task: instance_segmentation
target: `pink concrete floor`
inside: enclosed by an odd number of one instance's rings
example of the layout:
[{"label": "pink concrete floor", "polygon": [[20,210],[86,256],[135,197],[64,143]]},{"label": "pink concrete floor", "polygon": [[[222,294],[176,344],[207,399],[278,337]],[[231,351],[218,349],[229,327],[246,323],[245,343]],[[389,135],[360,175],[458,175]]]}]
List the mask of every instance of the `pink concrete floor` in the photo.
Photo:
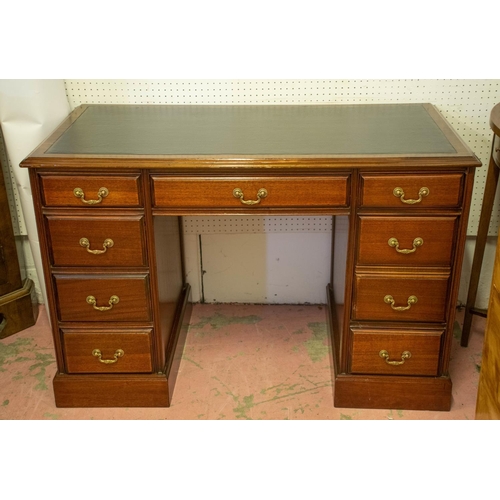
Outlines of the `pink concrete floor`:
[{"label": "pink concrete floor", "polygon": [[7,420],[127,420],[131,419],[178,420],[234,420],[238,419],[273,420],[461,420],[474,419],[485,322],[483,318],[475,317],[468,347],[463,349],[459,344],[461,313],[456,325],[450,370],[453,386],[453,399],[451,412],[334,408],[333,403],[333,389],[331,379],[330,346],[327,338],[325,312],[323,306],[219,305],[200,305],[193,306],[193,313],[171,407],[165,408],[57,408],[54,403],[52,380],[56,370],[52,339],[45,309],[43,305],[36,325],[0,342],[0,419]]}]

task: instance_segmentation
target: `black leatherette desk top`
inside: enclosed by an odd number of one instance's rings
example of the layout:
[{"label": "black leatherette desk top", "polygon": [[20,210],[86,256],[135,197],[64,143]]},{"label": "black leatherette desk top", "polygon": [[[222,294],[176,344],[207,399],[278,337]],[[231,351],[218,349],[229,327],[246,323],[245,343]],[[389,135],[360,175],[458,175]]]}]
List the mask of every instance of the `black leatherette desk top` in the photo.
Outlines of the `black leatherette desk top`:
[{"label": "black leatherette desk top", "polygon": [[[337,168],[355,166],[376,167],[380,158],[389,158],[392,166],[422,165],[427,166],[480,166],[480,162],[432,104],[292,105],[83,105],[75,109],[54,133],[20,165],[26,167],[44,167],[85,166],[95,168],[102,164],[108,167],[137,168],[136,160],[145,160],[140,165],[149,168],[234,166],[238,167],[265,166],[292,166]],[[120,159],[119,165],[112,162],[113,158]]]},{"label": "black leatherette desk top", "polygon": [[111,155],[118,154],[145,155],[258,155],[357,154],[452,154],[457,152],[422,104],[402,105],[253,105],[174,105],[170,106],[104,105],[89,107],[46,153]]}]

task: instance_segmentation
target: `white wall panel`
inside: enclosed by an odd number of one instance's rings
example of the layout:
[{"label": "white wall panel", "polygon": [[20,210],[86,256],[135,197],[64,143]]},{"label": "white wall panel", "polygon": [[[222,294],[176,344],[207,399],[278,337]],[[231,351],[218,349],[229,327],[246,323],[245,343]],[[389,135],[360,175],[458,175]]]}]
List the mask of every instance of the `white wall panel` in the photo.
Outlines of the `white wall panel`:
[{"label": "white wall panel", "polygon": [[[330,282],[332,227],[332,217],[216,217],[184,218],[184,238],[187,278],[192,288],[193,301],[218,302],[273,303],[325,303],[325,286]],[[335,222],[335,278],[333,284],[336,300],[342,304],[344,295],[348,220],[346,216],[337,216]]]},{"label": "white wall panel", "polygon": [[[286,304],[299,303],[324,304],[326,297],[326,286],[330,281],[331,234],[325,233],[272,233],[222,234],[207,234],[201,236],[202,250],[203,294],[205,302],[226,303],[281,303]],[[343,296],[343,285],[338,293]],[[343,282],[343,278],[336,282]]]}]

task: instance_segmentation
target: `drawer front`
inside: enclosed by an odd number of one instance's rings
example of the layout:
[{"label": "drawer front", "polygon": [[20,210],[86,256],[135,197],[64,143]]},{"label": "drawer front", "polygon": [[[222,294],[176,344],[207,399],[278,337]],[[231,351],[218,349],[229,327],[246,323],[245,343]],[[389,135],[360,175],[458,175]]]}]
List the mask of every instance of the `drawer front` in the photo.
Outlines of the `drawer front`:
[{"label": "drawer front", "polygon": [[[134,321],[151,321],[149,293],[149,281],[147,275],[139,275],[123,277],[108,275],[91,276],[87,275],[60,275],[55,274],[54,278],[56,291],[58,299],[59,319],[63,321],[107,322]],[[95,308],[103,308],[101,311]]]},{"label": "drawer front", "polygon": [[403,321],[424,322],[444,322],[448,287],[448,275],[440,274],[406,274],[380,275],[368,274],[356,274],[355,299],[353,309],[353,319],[358,320]]},{"label": "drawer front", "polygon": [[360,218],[358,265],[390,265],[413,266],[447,266],[451,265],[457,222],[457,217],[388,217],[370,216]]},{"label": "drawer front", "polygon": [[43,204],[48,207],[122,207],[136,207],[141,206],[139,191],[139,175],[109,175],[103,176],[90,174],[86,175],[71,175],[41,174]]},{"label": "drawer front", "polygon": [[356,329],[352,331],[353,339],[351,373],[402,375],[419,375],[436,376],[438,371],[442,330],[436,330],[417,332],[413,330],[395,332],[383,330]]},{"label": "drawer front", "polygon": [[151,329],[109,332],[93,330],[68,330],[62,330],[66,367],[68,373],[152,373],[151,346]]},{"label": "drawer front", "polygon": [[201,179],[181,177],[153,176],[154,207],[162,208],[225,208],[239,210],[243,208],[254,210],[261,208],[300,207],[347,207],[349,202],[348,192],[349,180],[349,175],[341,175],[333,177],[312,177],[308,178],[276,177],[250,178],[252,177],[222,178],[205,178]]},{"label": "drawer front", "polygon": [[362,174],[362,192],[361,207],[384,207],[410,210],[418,208],[456,208],[461,207],[464,178],[464,174],[457,173],[453,174],[440,174],[390,175]]},{"label": "drawer front", "polygon": [[144,225],[143,216],[125,217],[105,217],[101,216],[85,217],[57,216],[50,215],[46,218],[52,253],[51,258],[54,266],[101,266],[105,267],[128,266],[144,266],[147,262],[144,244]]}]

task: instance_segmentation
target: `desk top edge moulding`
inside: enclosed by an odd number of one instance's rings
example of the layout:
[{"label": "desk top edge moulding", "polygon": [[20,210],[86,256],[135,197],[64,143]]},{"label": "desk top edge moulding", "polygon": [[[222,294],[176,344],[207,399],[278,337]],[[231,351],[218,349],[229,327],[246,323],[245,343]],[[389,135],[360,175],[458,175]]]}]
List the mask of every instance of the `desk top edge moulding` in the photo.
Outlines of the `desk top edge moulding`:
[{"label": "desk top edge moulding", "polygon": [[448,367],[475,168],[482,164],[432,104],[311,105],[83,105],[75,109],[53,134],[20,164],[29,168],[58,368],[53,382],[57,407],[106,407],[117,406],[168,407],[171,403],[191,310],[190,288],[185,276],[180,218],[185,215],[343,215],[349,218],[343,307],[337,307],[332,285],[336,271],[332,268],[326,298],[334,368],[333,401],[337,407],[449,410],[452,400]]}]

